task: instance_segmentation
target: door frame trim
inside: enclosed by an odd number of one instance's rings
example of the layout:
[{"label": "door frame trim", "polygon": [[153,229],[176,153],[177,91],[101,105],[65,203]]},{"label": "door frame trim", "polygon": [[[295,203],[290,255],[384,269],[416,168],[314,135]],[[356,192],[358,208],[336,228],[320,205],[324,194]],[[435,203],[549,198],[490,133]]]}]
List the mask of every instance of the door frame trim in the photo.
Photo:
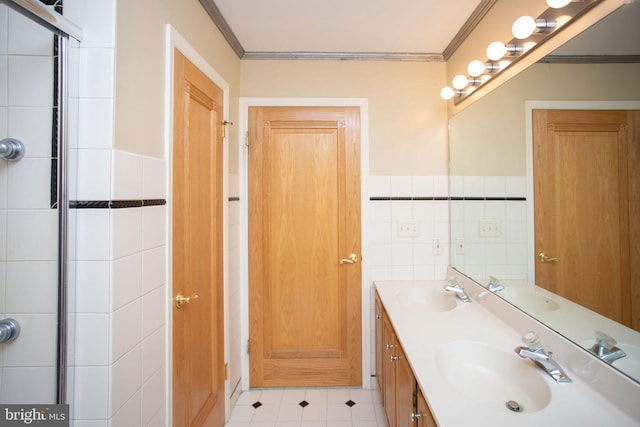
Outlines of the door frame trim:
[{"label": "door frame trim", "polygon": [[640,110],[640,101],[629,100],[613,101],[581,101],[577,100],[563,101],[541,100],[525,100],[525,129],[526,161],[525,165],[526,173],[526,189],[527,199],[526,203],[527,217],[527,271],[528,281],[535,283],[535,242],[534,227],[533,154],[533,109],[558,110]]},{"label": "door frame trim", "polygon": [[360,107],[361,207],[361,237],[362,259],[361,265],[362,281],[361,285],[362,293],[362,388],[371,389],[371,360],[370,319],[372,307],[371,300],[371,279],[367,253],[368,243],[368,196],[369,159],[368,108],[368,98],[321,98],[289,97],[284,98],[276,97],[240,97],[239,102],[239,129],[240,140],[238,146],[239,172],[238,178],[240,205],[240,255],[239,270],[242,327],[241,328],[242,358],[241,362],[242,390],[249,390],[249,358],[248,354],[249,326],[248,287],[248,152],[246,142],[246,137],[248,130],[249,107],[281,107],[285,106],[298,107]]},{"label": "door frame trim", "polygon": [[[171,213],[172,193],[172,180],[173,164],[172,160],[173,136],[173,111],[174,49],[178,50],[203,73],[223,91],[223,120],[229,120],[229,98],[230,86],[226,81],[188,41],[170,24],[165,24],[165,31],[164,132],[164,156],[166,163],[167,218],[166,223],[166,251],[165,255],[166,263],[166,302],[165,311],[166,333],[165,337],[166,355],[165,375],[166,411],[166,420],[173,420],[173,396],[173,335],[172,324],[173,319],[172,246],[172,217]],[[229,356],[229,313],[228,304],[229,271],[228,200],[228,159],[229,135],[223,139],[222,181],[222,190],[223,216],[222,220],[223,238],[223,294],[224,316],[224,362],[228,364]],[[225,421],[230,417],[230,382],[227,378],[225,382]]]}]

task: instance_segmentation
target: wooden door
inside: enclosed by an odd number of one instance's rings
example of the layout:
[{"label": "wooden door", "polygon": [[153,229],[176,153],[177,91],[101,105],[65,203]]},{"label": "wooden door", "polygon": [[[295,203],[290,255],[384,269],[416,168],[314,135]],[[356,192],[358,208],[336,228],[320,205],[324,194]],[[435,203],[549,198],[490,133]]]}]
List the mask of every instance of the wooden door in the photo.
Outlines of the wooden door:
[{"label": "wooden door", "polygon": [[605,316],[640,330],[640,276],[638,272],[640,215],[639,190],[640,142],[638,125],[640,112],[614,111],[533,110],[535,251],[537,256],[535,272],[537,284]]},{"label": "wooden door", "polygon": [[223,114],[223,92],[179,52],[175,50],[174,73],[174,128],[172,164],[172,276],[174,301],[173,316],[173,426],[224,426],[224,368],[222,210],[222,142],[221,125]]},{"label": "wooden door", "polygon": [[359,108],[290,108],[249,108],[249,298],[250,320],[250,385],[255,386],[348,386],[361,385],[361,356],[360,173]]}]

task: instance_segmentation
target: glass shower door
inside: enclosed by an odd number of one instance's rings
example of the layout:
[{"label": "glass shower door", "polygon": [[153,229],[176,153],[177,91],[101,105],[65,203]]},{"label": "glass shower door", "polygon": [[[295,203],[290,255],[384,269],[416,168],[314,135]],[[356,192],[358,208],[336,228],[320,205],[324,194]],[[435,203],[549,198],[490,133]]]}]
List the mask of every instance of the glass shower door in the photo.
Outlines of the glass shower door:
[{"label": "glass shower door", "polygon": [[[19,326],[19,335],[12,341],[0,344],[0,404],[18,403],[51,404],[56,402],[57,385],[58,307],[58,278],[59,224],[57,197],[58,188],[57,129],[57,59],[56,36],[49,30],[32,21],[4,4],[0,4],[0,141],[21,141],[24,146],[24,156],[20,159],[0,159],[0,319],[13,319]],[[0,338],[6,328],[0,325]]]}]

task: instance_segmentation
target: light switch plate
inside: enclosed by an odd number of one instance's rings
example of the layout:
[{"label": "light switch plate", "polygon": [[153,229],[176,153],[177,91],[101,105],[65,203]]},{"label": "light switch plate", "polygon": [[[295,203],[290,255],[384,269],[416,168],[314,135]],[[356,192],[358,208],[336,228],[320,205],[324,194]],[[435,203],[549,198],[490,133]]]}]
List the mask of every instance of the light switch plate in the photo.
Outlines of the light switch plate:
[{"label": "light switch plate", "polygon": [[406,221],[399,221],[397,224],[397,237],[420,237],[420,231],[418,221],[408,220]]},{"label": "light switch plate", "polygon": [[502,235],[502,224],[500,221],[492,220],[484,220],[479,222],[479,237],[498,237]]}]

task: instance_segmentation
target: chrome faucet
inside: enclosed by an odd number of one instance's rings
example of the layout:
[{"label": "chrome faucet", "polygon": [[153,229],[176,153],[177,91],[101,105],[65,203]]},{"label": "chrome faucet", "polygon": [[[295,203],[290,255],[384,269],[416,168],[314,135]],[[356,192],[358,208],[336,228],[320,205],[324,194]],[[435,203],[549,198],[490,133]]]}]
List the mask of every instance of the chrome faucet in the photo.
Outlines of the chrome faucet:
[{"label": "chrome faucet", "polygon": [[515,351],[520,357],[529,359],[535,362],[535,364],[543,369],[557,382],[573,382],[565,373],[557,362],[552,357],[552,352],[545,352],[538,340],[538,335],[534,332],[527,332],[522,338],[522,340],[528,347],[516,347]]},{"label": "chrome faucet", "polygon": [[489,291],[494,292],[494,293],[500,291],[504,289],[504,285],[500,284],[498,279],[492,276],[490,276],[490,280],[487,287]]},{"label": "chrome faucet", "polygon": [[626,353],[621,349],[616,346],[617,343],[615,339],[601,331],[596,331],[596,343],[588,350],[592,353],[604,361],[611,364],[616,360],[626,356]]},{"label": "chrome faucet", "polygon": [[450,292],[454,292],[457,296],[462,302],[468,303],[472,302],[472,301],[465,291],[457,282],[456,277],[451,277],[448,284],[444,286],[444,290]]}]

